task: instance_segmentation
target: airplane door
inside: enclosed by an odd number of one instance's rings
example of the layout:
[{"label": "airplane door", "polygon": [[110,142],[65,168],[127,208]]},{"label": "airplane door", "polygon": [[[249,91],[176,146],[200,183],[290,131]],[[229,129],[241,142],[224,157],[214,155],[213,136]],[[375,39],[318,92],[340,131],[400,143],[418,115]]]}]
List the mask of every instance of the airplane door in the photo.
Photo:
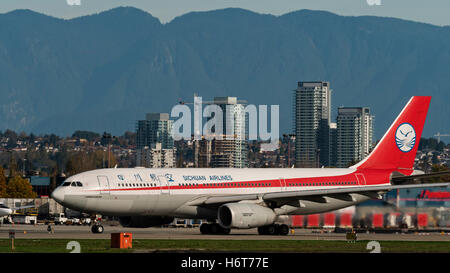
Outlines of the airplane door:
[{"label": "airplane door", "polygon": [[101,194],[105,194],[109,195],[110,193],[110,188],[109,181],[107,176],[97,176],[98,181],[99,185],[99,193]]},{"label": "airplane door", "polygon": [[362,174],[355,174],[358,181],[358,184],[362,186],[365,185],[366,185],[366,181],[364,175]]},{"label": "airplane door", "polygon": [[286,191],[287,189],[286,182],[284,178],[279,178],[280,183],[280,187],[281,191]]},{"label": "airplane door", "polygon": [[159,174],[158,179],[160,183],[161,194],[170,194],[170,187],[169,182],[166,176],[167,175],[160,175]]}]

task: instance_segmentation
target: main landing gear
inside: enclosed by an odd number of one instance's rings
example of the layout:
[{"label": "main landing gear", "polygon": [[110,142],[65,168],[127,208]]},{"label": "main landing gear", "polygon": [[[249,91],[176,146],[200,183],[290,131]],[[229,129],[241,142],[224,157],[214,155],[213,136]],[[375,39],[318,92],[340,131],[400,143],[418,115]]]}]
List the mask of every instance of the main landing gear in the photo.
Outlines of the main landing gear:
[{"label": "main landing gear", "polygon": [[212,224],[207,223],[203,223],[200,227],[200,232],[203,234],[216,234],[227,235],[229,234],[231,230],[228,228],[224,228],[217,223],[210,223]]},{"label": "main landing gear", "polygon": [[288,235],[289,231],[289,226],[288,226],[284,224],[278,225],[280,224],[274,224],[272,225],[258,227],[258,234],[261,235]]},{"label": "main landing gear", "polygon": [[[288,225],[284,224],[275,224],[271,225],[259,227],[258,228],[258,234],[261,235],[288,235],[290,230]],[[201,234],[216,234],[227,235],[231,232],[229,228],[224,228],[217,223],[205,223],[200,226],[200,230]]]}]

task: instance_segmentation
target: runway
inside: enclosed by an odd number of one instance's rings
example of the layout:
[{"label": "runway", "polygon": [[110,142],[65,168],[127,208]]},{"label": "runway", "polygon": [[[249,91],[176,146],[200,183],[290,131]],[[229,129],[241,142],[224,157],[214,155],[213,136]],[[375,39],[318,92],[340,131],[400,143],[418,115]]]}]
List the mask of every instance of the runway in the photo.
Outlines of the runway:
[{"label": "runway", "polygon": [[[111,233],[125,232],[129,232],[133,234],[133,239],[171,239],[176,240],[181,239],[202,240],[200,239],[215,240],[342,240],[346,240],[346,233],[322,232],[318,230],[302,229],[293,229],[289,235],[285,236],[267,236],[258,235],[257,229],[239,230],[233,229],[229,235],[204,235],[200,234],[199,228],[124,228],[120,226],[112,226],[104,225],[105,231],[101,234],[92,234],[89,226],[52,226],[55,232],[49,233],[46,225],[6,225],[4,224],[0,226],[0,239],[5,239],[9,238],[9,231],[14,230],[16,239],[111,239]],[[380,241],[384,240],[395,241],[445,241],[450,242],[450,233],[422,233],[417,233],[399,234],[373,233],[358,233],[357,240],[373,240]]]}]

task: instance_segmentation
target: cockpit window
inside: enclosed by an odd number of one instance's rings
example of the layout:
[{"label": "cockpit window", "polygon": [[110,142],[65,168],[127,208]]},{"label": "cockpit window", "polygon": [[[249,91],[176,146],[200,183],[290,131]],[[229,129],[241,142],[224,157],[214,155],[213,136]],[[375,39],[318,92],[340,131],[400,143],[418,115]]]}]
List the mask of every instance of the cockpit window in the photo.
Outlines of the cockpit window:
[{"label": "cockpit window", "polygon": [[83,186],[81,182],[77,181],[76,183],[78,187],[82,187]]},{"label": "cockpit window", "polygon": [[72,182],[71,185],[72,187],[76,187],[76,185],[77,187],[76,182]]},{"label": "cockpit window", "polygon": [[70,186],[71,182],[64,182],[62,185],[63,187]]},{"label": "cockpit window", "polygon": [[9,208],[3,204],[0,204],[0,208]]}]

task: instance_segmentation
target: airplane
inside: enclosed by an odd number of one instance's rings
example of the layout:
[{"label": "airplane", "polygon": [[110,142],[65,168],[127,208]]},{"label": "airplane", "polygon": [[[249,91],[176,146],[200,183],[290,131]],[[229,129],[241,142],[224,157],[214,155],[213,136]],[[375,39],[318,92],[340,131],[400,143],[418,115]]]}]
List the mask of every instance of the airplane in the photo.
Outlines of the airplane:
[{"label": "airplane", "polygon": [[27,208],[31,208],[35,207],[34,205],[30,205],[17,207],[11,208],[8,207],[2,203],[0,203],[0,217],[7,216],[13,213],[14,211]]},{"label": "airplane", "polygon": [[[169,168],[154,169],[141,167],[131,168],[113,168],[92,170],[69,177],[51,194],[52,198],[65,207],[80,211],[118,217],[121,225],[125,227],[146,227],[159,226],[171,223],[175,218],[205,219],[209,222],[201,224],[200,229],[201,234],[229,234],[231,229],[244,229],[257,228],[260,235],[288,235],[289,226],[277,223],[282,215],[303,215],[327,212],[354,205],[373,198],[381,199],[383,194],[394,189],[433,187],[448,187],[450,183],[410,184],[395,184],[395,177],[414,176],[413,164],[420,140],[431,98],[427,96],[412,97],[371,153],[359,163],[348,168]],[[92,233],[103,233],[103,228],[99,222],[92,227]]]}]

